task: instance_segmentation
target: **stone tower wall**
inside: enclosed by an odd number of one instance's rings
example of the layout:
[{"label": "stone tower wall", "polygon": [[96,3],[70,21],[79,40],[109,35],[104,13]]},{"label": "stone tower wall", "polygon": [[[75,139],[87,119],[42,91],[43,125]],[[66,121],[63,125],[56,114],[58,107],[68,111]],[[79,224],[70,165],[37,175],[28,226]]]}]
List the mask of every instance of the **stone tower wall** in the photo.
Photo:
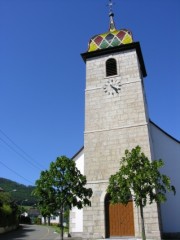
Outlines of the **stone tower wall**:
[{"label": "stone tower wall", "polygon": [[[142,78],[136,50],[130,50],[87,59],[86,64],[86,83],[85,122],[84,145],[84,160],[85,174],[88,182],[88,186],[93,189],[92,208],[84,208],[83,225],[84,238],[105,238],[105,217],[104,200],[108,184],[108,180],[111,175],[118,171],[120,159],[124,156],[125,149],[131,149],[139,144],[143,152],[151,159],[152,158],[148,127],[148,118],[146,111]],[[147,233],[150,238],[159,239],[159,234],[158,215],[156,205],[152,205],[146,208],[145,215],[147,219],[146,222],[152,222],[148,227]],[[103,87],[106,82],[111,78],[115,79],[121,83],[121,88],[120,93],[113,96],[104,92]],[[116,76],[106,77],[105,61],[109,58],[115,58],[117,62],[118,73]],[[135,235],[140,237],[139,218],[138,209],[134,208]]]}]

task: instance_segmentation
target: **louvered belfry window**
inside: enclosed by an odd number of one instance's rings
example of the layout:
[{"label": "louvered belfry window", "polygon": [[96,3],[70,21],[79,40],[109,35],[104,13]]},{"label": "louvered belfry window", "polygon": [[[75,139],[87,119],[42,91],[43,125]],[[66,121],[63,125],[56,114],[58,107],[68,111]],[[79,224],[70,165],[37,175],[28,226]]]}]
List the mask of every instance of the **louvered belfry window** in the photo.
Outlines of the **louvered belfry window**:
[{"label": "louvered belfry window", "polygon": [[117,64],[115,59],[113,58],[111,58],[107,60],[106,63],[106,76],[110,76],[117,75]]}]

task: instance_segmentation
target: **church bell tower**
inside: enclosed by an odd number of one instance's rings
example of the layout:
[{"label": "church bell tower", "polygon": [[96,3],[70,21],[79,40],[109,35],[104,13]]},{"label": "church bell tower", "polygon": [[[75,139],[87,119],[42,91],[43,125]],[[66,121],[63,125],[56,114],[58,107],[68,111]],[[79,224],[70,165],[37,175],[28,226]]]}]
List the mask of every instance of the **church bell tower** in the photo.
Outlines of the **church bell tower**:
[{"label": "church bell tower", "polygon": [[[139,42],[134,42],[131,31],[125,29],[117,30],[114,23],[114,14],[111,9],[109,15],[110,21],[109,31],[92,37],[89,42],[88,51],[81,55],[86,65],[85,115],[84,150],[84,173],[87,179],[87,187],[93,189],[93,195],[91,200],[92,206],[83,209],[83,237],[87,239],[93,239],[116,237],[141,237],[139,209],[135,207],[133,201],[129,202],[128,210],[123,207],[119,205],[116,209],[111,209],[106,192],[110,176],[118,171],[120,166],[120,161],[126,149],[130,150],[138,145],[140,145],[144,153],[151,159],[153,159],[153,152],[149,130],[149,121],[146,104],[143,82],[143,78],[146,77],[146,71]],[[153,204],[145,208],[145,221],[147,234],[147,238],[154,239],[160,239],[158,212],[157,204]],[[114,216],[118,213],[120,217]]]}]

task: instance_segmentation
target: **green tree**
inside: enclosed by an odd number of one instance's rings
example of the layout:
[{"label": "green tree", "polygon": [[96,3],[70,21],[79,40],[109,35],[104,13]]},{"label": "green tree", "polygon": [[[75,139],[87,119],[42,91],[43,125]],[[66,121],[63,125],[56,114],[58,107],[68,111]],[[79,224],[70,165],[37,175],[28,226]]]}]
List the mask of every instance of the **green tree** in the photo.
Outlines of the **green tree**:
[{"label": "green tree", "polygon": [[110,177],[109,181],[109,185],[107,191],[110,195],[112,203],[118,203],[127,204],[131,196],[132,196],[136,206],[140,208],[141,221],[142,231],[142,239],[144,240],[146,239],[144,222],[144,218],[143,209],[147,203],[151,204],[154,202],[161,203],[166,201],[166,191],[172,191],[175,195],[175,188],[171,184],[170,178],[165,175],[160,173],[159,169],[165,164],[161,159],[159,160],[150,161],[141,150],[142,149],[138,146],[131,150],[132,151],[126,150],[125,152],[125,156],[121,158],[120,164],[120,168],[118,172]]},{"label": "green tree", "polygon": [[16,225],[18,226],[19,222],[18,220],[19,214],[19,210],[17,204],[13,201],[10,193],[4,192],[0,192],[0,227]]},{"label": "green tree", "polygon": [[12,201],[11,194],[7,192],[2,191],[1,193],[0,191],[0,204],[2,205],[4,203],[8,203]]},{"label": "green tree", "polygon": [[44,218],[45,224],[48,217],[48,225],[50,225],[50,218],[51,214],[55,212],[56,208],[55,201],[55,190],[52,185],[52,182],[50,178],[50,172],[46,170],[47,171],[42,171],[40,177],[36,182],[36,187],[32,193],[38,197],[38,207],[41,213]]},{"label": "green tree", "polygon": [[36,181],[36,188],[34,194],[39,197],[39,204],[45,212],[47,214],[51,214],[56,211],[60,211],[61,235],[62,240],[63,238],[63,231],[64,233],[63,220],[64,210],[68,208],[70,209],[75,206],[80,209],[84,206],[90,206],[91,204],[90,199],[92,195],[92,189],[84,187],[87,182],[85,176],[81,174],[79,170],[77,169],[74,161],[70,159],[65,156],[62,156],[57,158],[55,162],[51,162],[50,167],[48,171],[41,171],[40,179]]}]

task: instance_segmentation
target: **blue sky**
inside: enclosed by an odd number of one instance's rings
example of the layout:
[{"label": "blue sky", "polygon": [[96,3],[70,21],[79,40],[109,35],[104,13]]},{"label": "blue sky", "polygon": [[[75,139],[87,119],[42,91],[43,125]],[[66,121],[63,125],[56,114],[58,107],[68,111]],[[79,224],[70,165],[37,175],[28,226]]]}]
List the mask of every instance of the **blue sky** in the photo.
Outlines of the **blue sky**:
[{"label": "blue sky", "polygon": [[[0,0],[0,176],[27,185],[33,185],[35,180],[39,178],[40,172],[48,168],[51,161],[55,160],[57,156],[64,155],[71,157],[83,146],[84,118],[85,65],[80,54],[87,51],[88,41],[93,35],[106,32],[109,26],[108,7],[106,6],[109,0]],[[180,140],[180,106],[180,16],[179,12],[180,6],[180,0],[153,0],[149,1],[139,0],[115,0],[114,8],[116,29],[127,28],[133,32],[134,40],[140,42],[146,68],[148,76],[144,79],[150,119],[172,136]]]}]

